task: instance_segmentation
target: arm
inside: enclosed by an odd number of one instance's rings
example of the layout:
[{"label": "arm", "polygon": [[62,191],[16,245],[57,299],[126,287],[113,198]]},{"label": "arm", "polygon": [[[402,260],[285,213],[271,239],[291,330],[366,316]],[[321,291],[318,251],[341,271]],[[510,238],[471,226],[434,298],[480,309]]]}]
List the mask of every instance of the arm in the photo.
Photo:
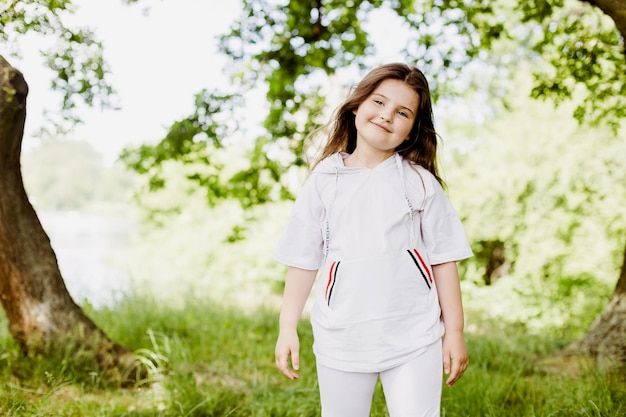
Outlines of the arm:
[{"label": "arm", "polygon": [[462,376],[468,365],[468,353],[463,334],[464,326],[464,317],[460,285],[456,262],[449,262],[433,266],[433,272],[437,287],[442,316],[445,328],[445,334],[443,344],[443,360],[444,372],[449,375],[446,384],[450,387]]},{"label": "arm", "polygon": [[[282,306],[279,321],[279,334],[275,350],[275,357],[276,365],[281,372],[290,379],[294,379],[298,378],[298,374],[293,371],[299,369],[299,340],[297,332],[297,326],[300,319],[306,302],[310,293],[317,274],[317,270],[307,270],[293,267],[289,267],[287,272]],[[289,368],[288,359],[290,354],[293,370]]]}]

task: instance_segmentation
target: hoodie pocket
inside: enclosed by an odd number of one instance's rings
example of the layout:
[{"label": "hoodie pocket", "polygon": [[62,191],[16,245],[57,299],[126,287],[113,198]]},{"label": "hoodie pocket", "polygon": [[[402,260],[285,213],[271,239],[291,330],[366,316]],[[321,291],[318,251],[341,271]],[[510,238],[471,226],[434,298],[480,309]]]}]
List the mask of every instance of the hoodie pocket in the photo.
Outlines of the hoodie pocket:
[{"label": "hoodie pocket", "polygon": [[432,286],[431,272],[417,251],[408,251],[394,255],[364,259],[334,261],[325,269],[325,280],[317,298],[331,318],[333,323],[339,326],[366,321],[382,320],[394,317],[412,316],[422,314],[431,302],[430,297]]}]

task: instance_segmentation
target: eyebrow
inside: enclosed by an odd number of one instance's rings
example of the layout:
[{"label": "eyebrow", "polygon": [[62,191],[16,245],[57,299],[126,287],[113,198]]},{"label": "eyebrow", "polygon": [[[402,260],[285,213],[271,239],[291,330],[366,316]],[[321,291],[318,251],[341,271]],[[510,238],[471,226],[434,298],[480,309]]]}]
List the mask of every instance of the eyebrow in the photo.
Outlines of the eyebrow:
[{"label": "eyebrow", "polygon": [[[416,113],[410,108],[403,105],[398,106],[406,110],[412,114],[414,117]],[[376,92],[375,92],[370,95],[372,96],[379,96],[388,100],[389,100],[389,97],[385,96],[384,94]]]}]

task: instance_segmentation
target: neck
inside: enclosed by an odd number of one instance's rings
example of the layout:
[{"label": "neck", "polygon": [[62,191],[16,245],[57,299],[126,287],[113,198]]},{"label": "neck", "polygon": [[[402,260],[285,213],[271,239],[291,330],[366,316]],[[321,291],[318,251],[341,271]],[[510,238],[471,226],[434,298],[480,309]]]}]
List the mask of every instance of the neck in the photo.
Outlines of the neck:
[{"label": "neck", "polygon": [[393,155],[394,151],[390,151],[383,153],[377,153],[373,155],[362,154],[357,147],[353,153],[355,157],[359,164],[367,168],[373,168],[375,167],[387,159],[392,155]]}]

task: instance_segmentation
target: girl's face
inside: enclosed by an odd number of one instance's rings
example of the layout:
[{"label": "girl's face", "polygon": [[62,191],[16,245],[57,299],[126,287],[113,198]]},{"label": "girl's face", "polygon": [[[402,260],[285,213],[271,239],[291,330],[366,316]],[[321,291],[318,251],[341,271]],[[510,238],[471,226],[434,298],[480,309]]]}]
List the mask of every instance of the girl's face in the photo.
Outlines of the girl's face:
[{"label": "girl's face", "polygon": [[403,141],[407,140],[416,119],[419,100],[418,94],[404,82],[393,79],[388,79],[381,82],[371,95],[366,98],[354,112],[355,116],[355,124],[357,132],[357,141],[356,145],[360,152],[377,153],[383,155],[390,155]]}]

